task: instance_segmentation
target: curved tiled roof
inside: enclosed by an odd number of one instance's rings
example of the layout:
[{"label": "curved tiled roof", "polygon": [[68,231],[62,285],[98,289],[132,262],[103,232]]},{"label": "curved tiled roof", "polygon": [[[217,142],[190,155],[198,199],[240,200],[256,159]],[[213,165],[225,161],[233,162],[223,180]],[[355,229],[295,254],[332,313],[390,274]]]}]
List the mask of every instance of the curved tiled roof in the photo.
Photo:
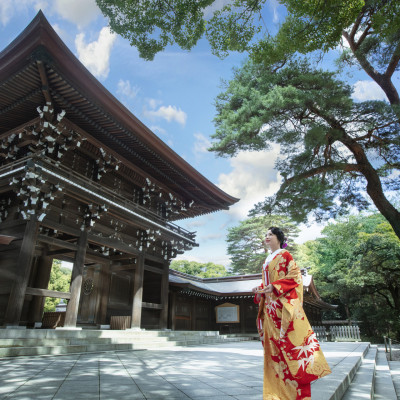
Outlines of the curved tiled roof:
[{"label": "curved tiled roof", "polygon": [[[215,278],[201,278],[170,269],[169,278],[170,285],[178,286],[216,296],[246,296],[253,295],[252,288],[259,285],[262,279],[261,274],[234,276]],[[337,308],[337,306],[326,303],[321,298],[316,288],[311,275],[307,274],[307,271],[303,268],[302,273],[304,292],[309,294],[306,300],[307,302],[320,308],[329,309]]]},{"label": "curved tiled roof", "polygon": [[41,11],[19,36],[0,53],[0,135],[17,127],[22,126],[38,116],[37,107],[51,100],[56,112],[66,110],[66,118],[120,157],[126,165],[130,165],[143,176],[147,176],[160,185],[173,191],[188,201],[195,200],[196,207],[180,215],[176,219],[191,217],[227,208],[239,200],[218,188],[171,149],[125,107],[88,71],[60,39],[43,14]]}]

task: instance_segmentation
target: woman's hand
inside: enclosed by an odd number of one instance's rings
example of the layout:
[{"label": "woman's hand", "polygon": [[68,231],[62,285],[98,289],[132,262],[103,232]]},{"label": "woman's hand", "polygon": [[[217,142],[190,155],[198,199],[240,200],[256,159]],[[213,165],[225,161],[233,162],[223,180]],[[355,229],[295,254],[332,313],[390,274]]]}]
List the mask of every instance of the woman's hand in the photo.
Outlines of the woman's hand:
[{"label": "woman's hand", "polygon": [[255,292],[256,293],[263,294],[268,293],[272,293],[273,289],[273,285],[271,284],[270,284],[264,288],[259,288],[261,287],[255,288],[252,290],[256,289]]}]

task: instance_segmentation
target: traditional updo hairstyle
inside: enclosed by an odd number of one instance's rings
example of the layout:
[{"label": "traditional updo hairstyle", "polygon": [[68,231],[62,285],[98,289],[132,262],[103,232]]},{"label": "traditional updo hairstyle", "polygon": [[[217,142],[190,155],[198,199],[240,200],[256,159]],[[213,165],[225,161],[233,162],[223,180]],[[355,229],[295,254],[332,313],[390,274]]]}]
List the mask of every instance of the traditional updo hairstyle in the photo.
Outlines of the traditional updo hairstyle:
[{"label": "traditional updo hairstyle", "polygon": [[277,227],[271,227],[267,230],[271,231],[274,235],[276,235],[280,243],[280,248],[285,248],[287,245],[287,239],[281,229]]}]

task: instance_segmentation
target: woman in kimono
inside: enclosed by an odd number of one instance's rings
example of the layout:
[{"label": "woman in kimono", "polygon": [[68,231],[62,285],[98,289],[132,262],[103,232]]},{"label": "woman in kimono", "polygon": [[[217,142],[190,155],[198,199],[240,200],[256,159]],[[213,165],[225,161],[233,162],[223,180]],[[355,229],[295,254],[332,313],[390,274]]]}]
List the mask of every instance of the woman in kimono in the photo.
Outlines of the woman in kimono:
[{"label": "woman in kimono", "polygon": [[264,243],[271,251],[264,263],[262,269],[262,285],[252,289],[256,293],[255,302],[259,304],[259,311],[257,321],[257,326],[264,348],[264,371],[263,400],[296,400],[311,399],[311,382],[326,375],[331,372],[314,333],[303,310],[303,286],[301,273],[291,254],[286,249],[286,239],[280,228],[272,227],[268,231]]}]

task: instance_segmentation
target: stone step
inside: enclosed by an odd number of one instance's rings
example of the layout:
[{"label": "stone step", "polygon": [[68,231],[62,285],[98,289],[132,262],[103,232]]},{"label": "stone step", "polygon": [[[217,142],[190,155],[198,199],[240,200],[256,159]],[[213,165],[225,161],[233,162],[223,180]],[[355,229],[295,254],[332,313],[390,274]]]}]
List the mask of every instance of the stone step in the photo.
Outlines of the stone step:
[{"label": "stone step", "polygon": [[[249,337],[219,335],[219,332],[199,331],[176,331],[172,332],[160,331],[100,331],[78,330],[21,330],[17,329],[12,332],[7,328],[8,334],[4,334],[4,330],[0,332],[4,335],[0,340],[0,357],[70,354],[75,353],[132,350],[143,350],[173,346],[192,346],[204,344],[217,344],[225,342],[235,342],[249,339]],[[18,336],[13,338],[4,338],[4,336]]]},{"label": "stone step", "polygon": [[375,384],[375,393],[373,399],[376,400],[397,400],[397,396],[388,363],[384,347],[378,347],[377,363],[376,367]]},{"label": "stone step", "polygon": [[376,345],[372,345],[366,355],[363,359],[361,364],[357,372],[348,389],[345,393],[342,400],[373,399],[374,393],[375,373],[376,369],[377,347]]},{"label": "stone step", "polygon": [[75,337],[73,338],[101,338],[130,337],[134,338],[147,337],[183,337],[192,336],[196,337],[200,336],[211,337],[219,337],[221,336],[218,331],[157,331],[135,330],[106,330],[72,329],[62,328],[57,330],[49,329],[0,329],[0,339],[15,338],[34,338],[34,339]]},{"label": "stone step", "polygon": [[397,397],[398,400],[400,399],[400,361],[390,361],[388,362],[392,379],[394,384],[395,390]]},{"label": "stone step", "polygon": [[335,356],[338,361],[334,368],[332,373],[326,377],[313,382],[311,386],[312,399],[325,400],[341,400],[346,392],[369,350],[370,344],[366,342],[360,342],[356,347],[352,347],[352,351],[346,351],[345,348],[341,351],[336,351]]}]

